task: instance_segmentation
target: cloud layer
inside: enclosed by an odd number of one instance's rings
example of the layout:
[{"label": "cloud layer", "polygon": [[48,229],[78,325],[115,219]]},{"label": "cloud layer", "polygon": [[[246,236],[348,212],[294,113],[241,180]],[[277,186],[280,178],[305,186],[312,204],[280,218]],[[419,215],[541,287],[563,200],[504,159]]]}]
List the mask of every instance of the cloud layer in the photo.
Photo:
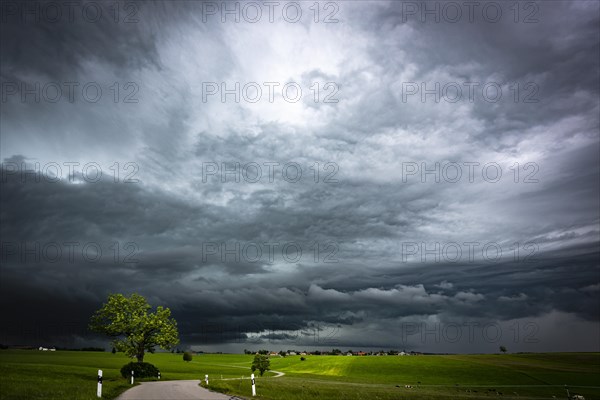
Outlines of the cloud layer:
[{"label": "cloud layer", "polygon": [[[3,8],[0,80],[2,84],[1,157],[2,308],[7,321],[0,341],[15,343],[80,343],[93,339],[82,327],[110,292],[140,292],[154,304],[167,304],[178,319],[184,345],[234,350],[246,347],[387,347],[437,351],[495,351],[501,342],[520,350],[599,350],[599,164],[599,6],[596,2],[537,2],[535,8],[522,8],[518,15],[503,3],[482,3],[488,12],[497,4],[503,12],[496,23],[478,9],[470,22],[466,9],[454,24],[442,2],[425,3],[433,13],[423,15],[406,2],[359,2],[319,3],[319,14],[301,2],[302,17],[294,23],[277,8],[270,23],[267,8],[255,23],[246,21],[250,14],[221,14],[219,2],[136,3],[116,18],[107,7],[98,22],[89,22],[76,7],[73,21],[36,21]],[[303,94],[297,102],[290,101],[299,86]],[[53,103],[56,86],[63,96]],[[451,335],[460,326],[461,340]]]}]

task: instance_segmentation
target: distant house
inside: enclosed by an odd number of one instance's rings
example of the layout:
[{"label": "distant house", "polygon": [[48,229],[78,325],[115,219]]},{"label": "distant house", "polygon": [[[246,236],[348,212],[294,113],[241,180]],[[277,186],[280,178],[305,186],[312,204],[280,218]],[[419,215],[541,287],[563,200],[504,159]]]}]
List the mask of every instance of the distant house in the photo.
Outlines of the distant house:
[{"label": "distant house", "polygon": [[289,352],[288,355],[293,356],[297,355],[297,353],[295,352]]},{"label": "distant house", "polygon": [[280,355],[276,352],[270,352],[269,355],[271,356],[275,356]]},{"label": "distant house", "polygon": [[351,352],[349,352],[345,355],[348,356],[353,356],[353,353]]},{"label": "distant house", "polygon": [[304,356],[308,354],[306,352],[302,352],[301,351],[300,355]]}]

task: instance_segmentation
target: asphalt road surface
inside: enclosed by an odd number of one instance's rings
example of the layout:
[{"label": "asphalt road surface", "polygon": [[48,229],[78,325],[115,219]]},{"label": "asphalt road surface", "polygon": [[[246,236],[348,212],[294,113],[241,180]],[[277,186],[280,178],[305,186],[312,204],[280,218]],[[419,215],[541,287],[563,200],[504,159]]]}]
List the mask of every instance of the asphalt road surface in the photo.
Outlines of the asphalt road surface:
[{"label": "asphalt road surface", "polygon": [[199,386],[200,380],[176,380],[174,381],[166,381],[144,382],[128,390],[116,399],[118,400],[230,400],[238,398],[210,391]]}]

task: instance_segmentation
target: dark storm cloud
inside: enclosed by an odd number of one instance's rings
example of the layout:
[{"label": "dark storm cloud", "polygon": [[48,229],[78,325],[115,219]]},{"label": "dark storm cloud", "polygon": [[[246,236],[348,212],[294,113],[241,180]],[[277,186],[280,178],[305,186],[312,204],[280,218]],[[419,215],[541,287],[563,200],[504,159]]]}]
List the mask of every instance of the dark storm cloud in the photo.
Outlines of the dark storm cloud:
[{"label": "dark storm cloud", "polygon": [[[599,312],[593,290],[584,290],[597,274],[594,247],[583,246],[564,256],[559,252],[543,255],[534,263],[495,263],[468,265],[429,264],[376,266],[365,276],[365,264],[346,259],[342,250],[339,263],[318,265],[284,264],[288,270],[283,280],[265,270],[266,265],[244,261],[218,260],[212,264],[203,259],[201,242],[217,237],[227,230],[228,220],[216,219],[219,207],[196,207],[173,201],[158,193],[149,193],[137,185],[116,185],[112,182],[80,184],[58,183],[23,183],[20,179],[3,171],[6,177],[2,193],[2,237],[14,239],[3,243],[3,283],[12,287],[2,295],[20,305],[8,319],[13,327],[19,326],[21,313],[26,310],[33,314],[41,299],[53,309],[74,308],[69,315],[52,314],[29,322],[43,325],[48,318],[68,324],[86,317],[108,292],[141,292],[157,303],[168,303],[181,321],[182,336],[191,342],[200,335],[204,342],[258,340],[260,331],[296,331],[309,328],[312,321],[337,325],[423,315],[438,315],[450,321],[476,317],[489,320],[529,317],[556,310],[579,314],[584,318],[596,319]],[[38,251],[39,262],[22,247],[64,242],[97,243],[110,254],[97,262],[87,260],[76,251],[73,263],[65,255],[57,262],[51,262],[52,255]],[[114,262],[109,238],[139,245],[136,263]],[[291,218],[288,230],[258,228],[273,235],[263,239],[274,242],[285,233],[294,240],[308,242],[300,235],[307,223]],[[210,273],[212,266],[239,282],[226,285]],[[342,244],[359,233],[347,222],[348,232],[338,238]],[[246,224],[263,226],[264,213],[258,213]],[[251,239],[256,232],[246,235],[239,231],[237,237],[242,240]],[[192,237],[183,232],[196,230],[198,225],[205,228]],[[249,274],[259,278],[248,285]],[[358,226],[365,223],[359,219],[353,222]],[[279,335],[266,337],[274,342]],[[153,224],[146,226],[150,214]]]},{"label": "dark storm cloud", "polygon": [[[8,327],[0,341],[36,343],[45,340],[74,343],[88,336],[84,322],[111,292],[140,292],[154,304],[165,304],[174,311],[185,345],[261,345],[295,343],[315,345],[400,346],[404,324],[472,322],[510,324],[532,322],[543,331],[543,349],[568,339],[553,324],[578,327],[587,332],[572,348],[597,349],[592,337],[598,326],[599,165],[598,160],[598,3],[541,3],[538,24],[514,24],[508,11],[501,23],[437,23],[403,22],[401,2],[341,3],[340,24],[313,25],[309,13],[301,23],[219,23],[219,16],[202,22],[201,2],[139,3],[138,23],[2,23],[2,81],[68,80],[139,83],[139,103],[21,102],[17,95],[2,103],[2,295]],[[307,91],[301,102],[247,103],[202,101],[202,82],[269,81],[299,81]],[[403,101],[403,82],[426,82],[431,86],[434,82],[498,82],[504,89],[502,101],[421,102],[419,96]],[[446,182],[404,173],[408,162],[431,169],[437,162],[498,162],[504,177],[496,184],[484,180],[479,168],[474,181]],[[491,262],[480,256],[455,262],[417,254],[406,260],[404,245],[444,246],[449,243],[492,243],[503,248],[503,257]],[[39,172],[46,164],[70,162],[99,162],[105,173],[99,182],[87,182],[79,167],[71,183],[68,175],[53,183]],[[340,103],[314,103],[309,88],[313,81],[338,83]],[[511,82],[538,84],[538,103],[512,102]],[[222,175],[224,167],[260,164],[264,179],[252,184],[243,176]],[[304,173],[298,182],[288,181],[281,167],[296,162]],[[285,243],[302,247],[302,257],[289,261],[280,250]],[[137,183],[123,183],[125,161],[135,164]],[[523,183],[526,162],[537,166],[534,183]],[[514,259],[514,242],[524,254],[535,248],[532,260]],[[116,183],[109,167],[119,160],[122,175]],[[55,262],[50,244],[58,244],[63,256]],[[278,163],[270,181],[264,163]],[[72,261],[68,256],[70,242],[78,243]],[[511,167],[518,162],[521,168],[517,183]],[[50,326],[78,326],[70,333]],[[265,243],[278,243],[272,258]],[[425,351],[429,343],[405,343]],[[14,168],[29,169],[25,180]],[[459,350],[450,343],[435,350]],[[103,256],[90,261],[100,247]],[[320,180],[313,178],[316,161]],[[322,181],[333,170],[332,182]]]},{"label": "dark storm cloud", "polygon": [[[419,2],[417,16],[403,16],[409,2],[393,2],[379,7],[373,6],[374,12],[365,15],[360,8],[355,11],[361,14],[358,18],[373,37],[386,38],[376,41],[369,49],[373,70],[378,72],[378,86],[361,80],[363,70],[348,70],[354,79],[340,79],[351,82],[361,90],[368,86],[368,101],[354,113],[340,116],[338,126],[346,138],[368,135],[383,127],[402,127],[419,130],[436,120],[451,124],[452,115],[445,115],[442,106],[422,107],[420,93],[404,102],[401,97],[403,82],[427,83],[427,88],[432,89],[437,81],[440,85],[455,82],[464,89],[460,103],[467,103],[468,93],[464,82],[505,84],[500,102],[483,101],[481,93],[472,105],[474,119],[487,122],[482,132],[468,130],[469,140],[482,141],[490,148],[504,145],[496,136],[522,134],[523,130],[538,124],[547,125],[566,117],[588,113],[597,113],[598,83],[597,73],[600,50],[597,45],[599,38],[597,27],[600,21],[596,7],[590,1],[574,2],[535,3],[539,6],[536,23],[515,24],[508,4],[502,4],[504,18],[497,23],[487,23],[481,14],[470,24],[466,12],[458,23],[434,22],[434,15],[429,15],[426,23],[421,22],[420,10],[443,6],[442,2]],[[534,83],[536,93],[528,98],[536,103],[525,103],[523,97],[533,93],[534,88],[526,88],[527,83]],[[589,128],[590,133],[595,136],[599,128],[596,120],[591,120]],[[509,85],[519,83],[519,101],[514,101],[514,89],[509,89]],[[434,118],[433,112],[441,112],[444,118]],[[434,97],[430,94],[427,102],[432,103]],[[378,106],[383,103],[387,105],[384,110]],[[379,118],[367,118],[375,114]]]},{"label": "dark storm cloud", "polygon": [[[71,3],[73,17],[69,17],[69,10],[67,6],[62,7],[60,12],[63,17],[54,22],[52,18],[41,18],[37,21],[34,13],[36,9],[41,10],[45,2],[24,2],[19,5],[18,11],[11,8],[18,2],[4,2],[2,6],[3,18],[2,30],[3,44],[0,54],[2,58],[2,79],[24,79],[28,76],[53,80],[69,80],[84,72],[88,62],[109,63],[119,75],[124,71],[136,70],[146,65],[158,63],[154,37],[140,23],[140,16],[138,11],[136,18],[131,18],[131,23],[115,23],[110,17],[116,15],[107,3],[85,1],[78,3]],[[82,13],[87,3],[93,7],[89,15]],[[98,10],[103,18],[96,18],[92,12]],[[139,11],[140,3],[136,3],[135,8]]]}]

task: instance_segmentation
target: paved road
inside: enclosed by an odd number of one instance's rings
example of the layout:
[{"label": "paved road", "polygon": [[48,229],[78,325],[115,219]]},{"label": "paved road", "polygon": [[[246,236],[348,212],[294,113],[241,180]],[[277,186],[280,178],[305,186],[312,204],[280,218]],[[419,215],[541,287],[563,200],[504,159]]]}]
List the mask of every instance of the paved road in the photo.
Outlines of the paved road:
[{"label": "paved road", "polygon": [[200,380],[178,380],[174,381],[166,381],[144,382],[137,386],[124,392],[117,400],[229,400],[237,398],[219,393],[213,392],[199,386]]}]

